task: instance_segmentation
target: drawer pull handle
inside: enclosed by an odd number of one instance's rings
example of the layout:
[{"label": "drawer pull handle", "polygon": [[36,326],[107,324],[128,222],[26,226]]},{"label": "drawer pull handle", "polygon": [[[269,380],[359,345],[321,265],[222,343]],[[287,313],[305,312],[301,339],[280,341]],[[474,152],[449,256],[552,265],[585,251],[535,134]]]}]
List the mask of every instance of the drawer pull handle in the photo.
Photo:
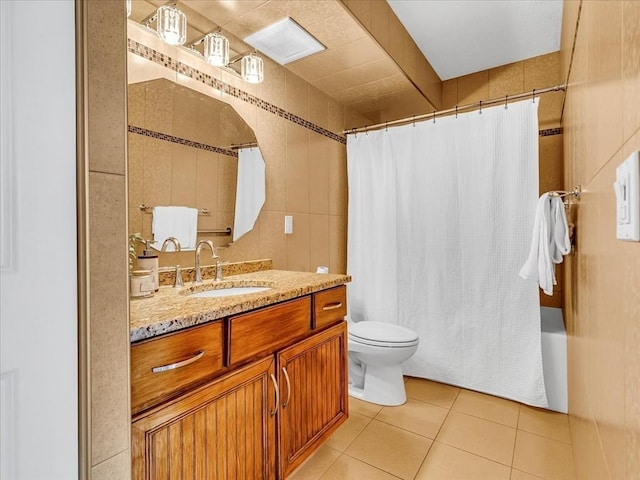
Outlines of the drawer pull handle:
[{"label": "drawer pull handle", "polygon": [[202,358],[205,353],[205,350],[201,350],[193,356],[185,360],[166,365],[156,367],[152,368],[152,373],[158,373],[167,371],[172,370],[183,367],[195,362],[201,358]]},{"label": "drawer pull handle", "polygon": [[290,399],[291,394],[290,381],[286,367],[282,367],[282,371],[285,377],[287,384],[287,399],[282,405],[282,409],[284,409],[288,406]]},{"label": "drawer pull handle", "polygon": [[279,395],[279,390],[276,378],[273,374],[270,374],[271,379],[274,386],[275,392],[275,405],[274,410],[270,412],[270,416],[275,416],[279,408],[279,404],[280,400]]},{"label": "drawer pull handle", "polygon": [[322,311],[326,311],[335,310],[340,308],[343,306],[342,302],[338,302],[334,303],[325,305],[322,307]]}]

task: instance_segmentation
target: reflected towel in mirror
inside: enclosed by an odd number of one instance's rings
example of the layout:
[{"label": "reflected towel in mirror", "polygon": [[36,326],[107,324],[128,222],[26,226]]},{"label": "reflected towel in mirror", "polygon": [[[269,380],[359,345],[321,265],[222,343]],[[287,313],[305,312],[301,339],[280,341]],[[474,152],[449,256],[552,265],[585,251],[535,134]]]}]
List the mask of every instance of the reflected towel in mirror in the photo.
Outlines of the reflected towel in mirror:
[{"label": "reflected towel in mirror", "polygon": [[[165,239],[169,237],[173,237],[177,238],[181,246],[181,250],[194,250],[196,244],[198,211],[196,208],[192,208],[181,206],[157,206],[153,208],[152,231],[154,237],[153,248],[160,250]],[[167,251],[174,251],[174,244],[167,244]]]}]

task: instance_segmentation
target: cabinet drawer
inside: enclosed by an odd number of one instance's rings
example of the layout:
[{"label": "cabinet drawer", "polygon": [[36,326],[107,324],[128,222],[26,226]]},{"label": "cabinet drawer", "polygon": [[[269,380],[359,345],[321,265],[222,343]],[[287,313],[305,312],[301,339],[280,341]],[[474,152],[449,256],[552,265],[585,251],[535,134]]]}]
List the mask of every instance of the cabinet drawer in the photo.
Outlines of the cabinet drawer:
[{"label": "cabinet drawer", "polygon": [[347,313],[346,286],[340,284],[340,286],[319,292],[314,294],[314,303],[313,322],[312,327],[315,329],[320,329],[343,320]]},{"label": "cabinet drawer", "polygon": [[264,353],[270,353],[281,347],[286,346],[294,340],[310,333],[310,322],[311,302],[310,297],[306,296],[298,299],[244,314],[229,317],[229,344],[227,365],[232,365]]},{"label": "cabinet drawer", "polygon": [[223,362],[223,324],[221,320],[199,327],[195,327],[163,337],[142,342],[131,346],[131,392],[132,412],[136,413],[161,401],[199,382],[224,369]]}]

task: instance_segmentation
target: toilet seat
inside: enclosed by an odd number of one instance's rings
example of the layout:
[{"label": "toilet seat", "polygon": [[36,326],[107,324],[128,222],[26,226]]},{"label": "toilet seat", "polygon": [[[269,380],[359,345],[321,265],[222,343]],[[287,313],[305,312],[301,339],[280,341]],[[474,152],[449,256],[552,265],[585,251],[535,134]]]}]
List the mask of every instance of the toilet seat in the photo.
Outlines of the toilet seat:
[{"label": "toilet seat", "polygon": [[364,321],[356,323],[350,323],[348,329],[348,337],[353,341],[367,345],[394,348],[410,347],[418,344],[418,336],[416,332],[401,326],[393,324],[375,321]]}]

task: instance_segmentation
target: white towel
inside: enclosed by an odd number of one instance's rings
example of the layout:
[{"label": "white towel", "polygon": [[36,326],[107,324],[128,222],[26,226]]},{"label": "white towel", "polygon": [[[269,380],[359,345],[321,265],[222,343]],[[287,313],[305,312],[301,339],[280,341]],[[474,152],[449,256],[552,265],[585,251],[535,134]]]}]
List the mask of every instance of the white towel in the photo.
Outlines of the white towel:
[{"label": "white towel", "polygon": [[[154,236],[153,248],[160,250],[165,239],[169,237],[174,237],[178,239],[182,250],[191,250],[195,249],[197,237],[197,226],[198,210],[194,208],[175,206],[158,206],[153,208],[152,232]],[[167,244],[167,251],[174,251],[173,243]]]},{"label": "white towel", "polygon": [[563,256],[571,250],[566,215],[563,200],[558,196],[545,193],[538,199],[534,223],[531,246],[528,258],[520,270],[519,274],[523,279],[537,281],[541,289],[549,296],[553,295],[553,286],[557,284],[555,273],[555,265],[563,262]]},{"label": "white towel", "polygon": [[238,150],[238,161],[237,184],[235,214],[233,234],[233,240],[234,242],[252,229],[265,200],[265,164],[259,148],[244,148]]}]

